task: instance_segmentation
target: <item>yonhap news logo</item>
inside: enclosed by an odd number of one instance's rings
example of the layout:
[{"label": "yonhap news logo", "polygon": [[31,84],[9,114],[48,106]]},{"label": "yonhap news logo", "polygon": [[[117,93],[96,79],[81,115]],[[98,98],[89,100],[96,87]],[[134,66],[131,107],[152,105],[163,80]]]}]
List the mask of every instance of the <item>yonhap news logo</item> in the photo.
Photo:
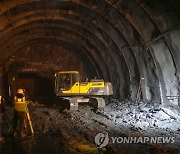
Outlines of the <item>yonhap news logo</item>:
[{"label": "yonhap news logo", "polygon": [[115,144],[125,144],[123,143],[130,144],[136,144],[140,143],[145,144],[145,143],[154,144],[169,144],[174,143],[175,139],[174,137],[159,137],[161,136],[155,137],[109,137],[108,133],[106,132],[102,133],[100,133],[95,136],[95,144],[96,144],[98,148],[102,148],[108,145],[109,142]]},{"label": "yonhap news logo", "polygon": [[95,136],[95,144],[98,146],[96,147],[102,148],[106,146],[109,142],[109,137],[107,132],[103,133],[100,133]]}]

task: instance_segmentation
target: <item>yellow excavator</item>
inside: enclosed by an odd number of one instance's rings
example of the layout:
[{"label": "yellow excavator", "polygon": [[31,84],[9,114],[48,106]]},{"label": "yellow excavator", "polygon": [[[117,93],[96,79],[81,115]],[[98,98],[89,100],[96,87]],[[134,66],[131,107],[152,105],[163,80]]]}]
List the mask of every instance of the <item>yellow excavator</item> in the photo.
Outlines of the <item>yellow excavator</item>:
[{"label": "yellow excavator", "polygon": [[81,102],[88,103],[93,106],[98,108],[102,108],[105,107],[105,101],[103,97],[104,96],[108,96],[113,95],[113,91],[112,84],[109,82],[104,82],[103,80],[95,79],[91,79],[90,81],[80,82],[80,75],[78,71],[62,71],[55,73],[55,87],[54,91],[56,95],[57,96],[63,98],[63,99],[68,101],[68,110],[77,110],[78,108],[78,103],[83,103]]}]

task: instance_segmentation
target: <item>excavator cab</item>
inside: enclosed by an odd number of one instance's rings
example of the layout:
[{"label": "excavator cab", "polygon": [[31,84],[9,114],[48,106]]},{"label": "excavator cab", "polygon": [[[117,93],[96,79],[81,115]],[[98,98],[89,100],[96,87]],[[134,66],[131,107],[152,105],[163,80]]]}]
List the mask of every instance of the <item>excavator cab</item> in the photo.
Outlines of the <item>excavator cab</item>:
[{"label": "excavator cab", "polygon": [[55,84],[55,91],[56,95],[63,95],[62,91],[69,91],[70,94],[75,92],[73,90],[72,92],[72,87],[75,87],[76,90],[75,91],[77,94],[79,91],[79,72],[77,71],[62,71],[55,74],[56,79]]}]

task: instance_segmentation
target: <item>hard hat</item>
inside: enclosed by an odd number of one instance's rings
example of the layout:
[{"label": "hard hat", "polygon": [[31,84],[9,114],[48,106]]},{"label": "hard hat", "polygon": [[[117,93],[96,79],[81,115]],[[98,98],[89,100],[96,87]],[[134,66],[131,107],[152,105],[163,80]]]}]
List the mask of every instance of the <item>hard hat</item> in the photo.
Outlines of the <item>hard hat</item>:
[{"label": "hard hat", "polygon": [[18,89],[17,92],[19,94],[23,94],[24,93],[23,89]]}]

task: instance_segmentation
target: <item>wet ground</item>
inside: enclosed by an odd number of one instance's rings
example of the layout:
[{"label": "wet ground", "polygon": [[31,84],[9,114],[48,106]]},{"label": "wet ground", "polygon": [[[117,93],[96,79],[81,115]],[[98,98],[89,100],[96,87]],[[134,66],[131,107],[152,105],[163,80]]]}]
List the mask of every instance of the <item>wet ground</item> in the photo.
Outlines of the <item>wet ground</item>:
[{"label": "wet ground", "polygon": [[[62,154],[97,153],[105,153],[136,154],[162,154],[166,153],[173,154],[177,154],[180,152],[179,148],[180,146],[178,141],[180,136],[179,132],[176,132],[150,128],[150,129],[145,131],[141,129],[137,128],[133,128],[132,126],[122,125],[121,124],[115,125],[113,120],[106,114],[103,115],[102,112],[97,112],[88,106],[80,106],[78,111],[60,113],[58,105],[54,105],[50,107],[38,105],[33,106],[29,107],[35,135],[33,136],[30,135],[30,130],[28,127],[27,132],[28,136],[24,138],[17,137],[13,138],[8,134],[8,128],[11,122],[13,111],[13,107],[8,107],[5,117],[6,121],[4,125],[3,133],[5,137],[4,141],[0,143],[0,153],[5,154],[17,153],[40,154]],[[176,140],[174,144],[121,144],[114,144],[111,142],[105,147],[100,149],[95,145],[94,141],[95,135],[102,132],[108,132],[109,136],[158,136],[162,135],[167,136],[175,136]]]}]

